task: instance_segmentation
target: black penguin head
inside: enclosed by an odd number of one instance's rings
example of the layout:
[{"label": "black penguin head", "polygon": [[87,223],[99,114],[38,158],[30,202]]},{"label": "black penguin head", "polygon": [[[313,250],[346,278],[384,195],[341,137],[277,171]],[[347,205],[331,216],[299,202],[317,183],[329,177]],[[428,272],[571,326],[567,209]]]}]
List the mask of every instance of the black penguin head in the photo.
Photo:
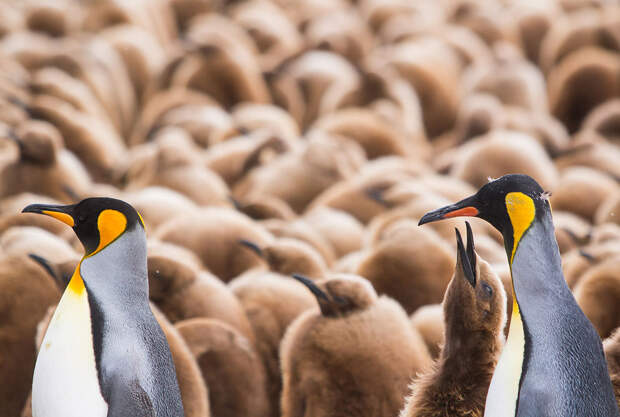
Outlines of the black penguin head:
[{"label": "black penguin head", "polygon": [[137,226],[144,228],[142,218],[132,206],[125,202],[117,199],[100,197],[102,198],[87,198],[76,204],[70,205],[55,205],[33,204],[24,208],[22,212],[36,213],[48,215],[57,219],[72,227],[77,236],[84,246],[87,256],[96,253],[115,240],[125,232]]},{"label": "black penguin head", "polygon": [[534,179],[526,175],[518,174],[509,174],[485,184],[477,193],[454,204],[435,210],[424,215],[420,220],[419,225],[447,218],[462,216],[474,216],[485,220],[502,233],[509,259],[511,259],[517,244],[532,223],[543,218],[550,210],[547,194]]}]

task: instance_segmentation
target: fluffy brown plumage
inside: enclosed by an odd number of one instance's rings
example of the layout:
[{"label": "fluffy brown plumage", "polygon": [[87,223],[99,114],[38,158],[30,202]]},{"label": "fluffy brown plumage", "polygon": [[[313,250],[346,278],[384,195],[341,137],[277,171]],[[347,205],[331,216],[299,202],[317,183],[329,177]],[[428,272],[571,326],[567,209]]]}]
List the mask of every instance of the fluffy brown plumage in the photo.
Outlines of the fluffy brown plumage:
[{"label": "fluffy brown plumage", "polygon": [[270,404],[267,392],[265,369],[260,357],[252,347],[252,343],[234,328],[216,319],[200,318],[196,318],[177,322],[176,327],[185,340],[199,365],[203,376],[209,388],[209,400],[213,416],[224,417],[265,417],[269,415]]},{"label": "fluffy brown plumage", "polygon": [[402,406],[408,383],[411,377],[430,363],[430,356],[422,339],[412,328],[404,310],[395,301],[384,296],[378,297],[369,282],[359,276],[349,275],[341,275],[314,283],[306,278],[299,277],[318,299],[319,309],[314,308],[301,315],[288,329],[280,349],[283,380],[283,389],[281,403],[283,417],[308,416],[355,417],[385,415],[395,415]]},{"label": "fluffy brown plumage", "polygon": [[504,342],[503,330],[506,320],[505,310],[506,298],[502,283],[491,267],[474,252],[473,235],[468,225],[468,245],[466,250],[457,231],[458,246],[456,270],[445,295],[443,303],[445,322],[445,341],[439,358],[431,369],[414,380],[411,386],[412,393],[400,417],[438,417],[483,416],[486,397],[489,385]]},{"label": "fluffy brown plumage", "polygon": [[25,255],[3,256],[0,260],[0,325],[0,358],[0,380],[8,382],[0,385],[0,415],[7,416],[15,416],[19,414],[27,399],[31,386],[31,381],[36,358],[35,337],[38,323],[45,315],[48,307],[55,305],[60,298],[60,292],[53,279],[43,266]]}]

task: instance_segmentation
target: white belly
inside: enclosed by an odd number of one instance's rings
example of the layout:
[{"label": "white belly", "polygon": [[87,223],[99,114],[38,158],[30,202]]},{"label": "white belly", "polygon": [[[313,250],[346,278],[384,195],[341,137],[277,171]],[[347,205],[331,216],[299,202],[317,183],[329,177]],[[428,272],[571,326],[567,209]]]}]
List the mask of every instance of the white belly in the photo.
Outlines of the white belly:
[{"label": "white belly", "polygon": [[86,290],[76,292],[67,287],[52,318],[39,352],[34,372],[32,392],[32,407],[33,417],[106,417],[108,407],[101,394],[98,382],[91,334],[90,313]]},{"label": "white belly", "polygon": [[484,417],[515,417],[517,402],[519,391],[519,386],[522,370],[525,343],[523,326],[518,309],[515,303],[513,310],[508,338],[494,372],[486,399],[485,412]]}]

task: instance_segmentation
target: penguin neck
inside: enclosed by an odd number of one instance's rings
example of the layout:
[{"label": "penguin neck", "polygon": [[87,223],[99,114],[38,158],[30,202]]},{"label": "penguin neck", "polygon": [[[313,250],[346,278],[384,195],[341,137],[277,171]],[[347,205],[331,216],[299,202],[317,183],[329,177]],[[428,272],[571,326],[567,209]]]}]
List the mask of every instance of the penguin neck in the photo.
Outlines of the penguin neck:
[{"label": "penguin neck", "polygon": [[447,325],[445,333],[445,344],[441,354],[441,362],[444,368],[449,369],[454,378],[470,375],[472,369],[487,369],[491,374],[493,371],[493,366],[488,366],[495,364],[499,353],[502,347],[502,341],[500,336],[494,332],[487,330],[473,330],[467,328],[462,324],[462,316],[452,320],[447,321]]},{"label": "penguin neck", "polygon": [[511,270],[513,289],[513,295],[521,312],[532,309],[538,310],[551,309],[556,305],[549,300],[565,297],[571,293],[562,274],[560,253],[555,236],[551,214],[548,212],[533,222],[520,241],[511,260]]},{"label": "penguin neck", "polygon": [[[84,257],[78,267],[82,279],[90,300],[94,301],[100,304],[122,306],[132,305],[137,307],[144,304],[148,307],[148,287],[147,272],[146,239],[142,228],[137,225],[132,229],[127,231],[100,251],[93,255]],[[125,308],[115,311],[125,311]]]}]

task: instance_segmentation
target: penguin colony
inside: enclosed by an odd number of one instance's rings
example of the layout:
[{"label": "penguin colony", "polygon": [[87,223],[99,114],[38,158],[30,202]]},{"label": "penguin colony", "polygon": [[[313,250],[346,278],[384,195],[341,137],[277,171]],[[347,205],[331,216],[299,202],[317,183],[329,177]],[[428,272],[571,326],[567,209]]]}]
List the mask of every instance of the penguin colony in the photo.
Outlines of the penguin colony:
[{"label": "penguin colony", "polygon": [[606,0],[484,1],[274,0],[222,1],[188,0],[7,1],[0,12],[0,416],[144,415],[201,417],[548,416],[617,416],[620,397],[620,5]]}]

